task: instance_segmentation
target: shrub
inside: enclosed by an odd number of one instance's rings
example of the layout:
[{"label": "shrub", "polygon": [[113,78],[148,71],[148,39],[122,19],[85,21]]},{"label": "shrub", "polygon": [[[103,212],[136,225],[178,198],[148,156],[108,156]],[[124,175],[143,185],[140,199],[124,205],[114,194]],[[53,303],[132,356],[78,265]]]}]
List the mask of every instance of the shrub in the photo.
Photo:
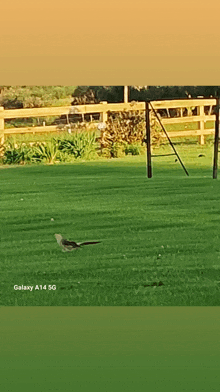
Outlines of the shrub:
[{"label": "shrub", "polygon": [[98,155],[98,144],[96,140],[96,132],[84,132],[80,131],[73,134],[64,133],[64,135],[57,137],[53,137],[44,142],[38,142],[32,143],[29,141],[17,143],[12,139],[8,139],[4,147],[2,160],[4,164],[22,164],[29,162],[38,163],[43,162],[52,164],[59,161],[62,162],[71,162],[79,158],[86,159],[95,159]]},{"label": "shrub", "polygon": [[60,151],[64,153],[72,156],[76,159],[81,158],[86,159],[93,158],[97,156],[98,148],[98,144],[96,140],[96,132],[77,131],[72,134],[67,135],[66,133],[64,137],[61,136],[58,140],[59,148]]},{"label": "shrub", "polygon": [[0,97],[0,105],[6,108],[27,108],[36,107],[55,106],[66,105],[70,102],[70,98],[76,88],[73,86],[1,86]]},{"label": "shrub", "polygon": [[145,153],[146,149],[144,145],[140,143],[135,143],[137,144],[132,144],[128,145],[130,144],[125,145],[124,149],[125,155],[131,154],[132,155],[142,155],[140,154]]},{"label": "shrub", "polygon": [[6,144],[3,149],[3,163],[6,164],[18,164],[31,163],[33,160],[33,151],[31,147],[21,142],[18,146],[13,140],[10,140],[6,142]]},{"label": "shrub", "polygon": [[[95,131],[88,131],[84,124],[69,124],[65,127],[73,133],[64,132],[59,136],[53,137],[46,135],[42,135],[43,140],[36,142],[36,137],[28,135],[18,138],[19,142],[15,143],[15,140],[7,140],[4,148],[3,163],[14,164],[30,163],[33,162],[38,163],[43,162],[52,164],[56,162],[72,162],[78,159],[86,159],[84,160],[94,159],[101,155],[107,158],[118,158],[128,154],[135,155],[139,155],[145,152],[146,147],[145,142],[145,119],[144,112],[133,111],[129,112],[125,112],[118,113],[109,113],[109,118],[105,128],[101,128],[101,133],[98,139]],[[152,144],[161,144],[161,130],[156,118],[152,113],[151,120],[152,131],[151,136]],[[37,135],[38,140],[42,137]]]},{"label": "shrub", "polygon": [[119,158],[124,156],[125,155],[124,152],[124,148],[123,144],[115,142],[114,144],[113,142],[109,150],[109,157],[114,158]]},{"label": "shrub", "polygon": [[73,101],[70,103],[73,105],[79,105],[92,104],[96,104],[100,102],[96,97],[94,91],[93,91],[85,86],[78,86],[74,92],[72,96],[73,96]]},{"label": "shrub", "polygon": [[160,146],[160,143],[161,145],[163,139],[162,136],[163,132],[161,128],[161,126],[158,121],[156,117],[156,116],[153,111],[151,111],[150,118],[151,136],[151,144],[154,145]]},{"label": "shrub", "polygon": [[58,155],[59,151],[59,145],[55,137],[45,143],[39,143],[34,145],[33,148],[33,154],[32,161],[39,162],[46,162],[52,164],[54,163]]},{"label": "shrub", "polygon": [[[108,112],[108,120],[105,128],[101,130],[100,141],[102,151],[109,151],[109,155],[112,157],[118,156],[116,151],[119,149],[119,146],[124,146],[125,154],[128,154],[128,145],[131,145],[130,151],[133,155],[135,154],[139,154],[141,150],[141,144],[144,148],[145,145],[146,131],[145,115],[144,111],[125,111],[117,113]],[[161,135],[161,129],[156,118],[152,112],[151,117],[151,140],[152,144],[160,144],[162,140]]]}]

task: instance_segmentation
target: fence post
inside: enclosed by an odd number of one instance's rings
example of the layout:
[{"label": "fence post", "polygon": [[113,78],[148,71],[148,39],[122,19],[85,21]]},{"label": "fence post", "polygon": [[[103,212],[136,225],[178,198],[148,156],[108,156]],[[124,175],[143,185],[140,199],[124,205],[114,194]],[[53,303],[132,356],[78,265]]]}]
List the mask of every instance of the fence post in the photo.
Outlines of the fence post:
[{"label": "fence post", "polygon": [[[200,124],[199,128],[201,133],[199,137],[199,141],[200,145],[204,145],[205,144],[204,129],[204,120],[200,120]],[[199,116],[204,116],[205,114],[204,110],[204,106],[202,105],[197,108],[197,114],[201,115]],[[198,112],[199,109],[199,114]]]},{"label": "fence post", "polygon": [[[108,116],[107,111],[104,111],[100,113],[100,122],[106,123],[108,119]],[[100,104],[108,104],[108,103],[107,101],[104,101],[100,102]]]},{"label": "fence post", "polygon": [[3,145],[4,143],[4,107],[1,107],[0,105],[0,145]]},{"label": "fence post", "polygon": [[124,86],[124,102],[127,103],[128,103],[128,99],[129,101],[128,96],[129,89],[128,91],[128,86]]}]

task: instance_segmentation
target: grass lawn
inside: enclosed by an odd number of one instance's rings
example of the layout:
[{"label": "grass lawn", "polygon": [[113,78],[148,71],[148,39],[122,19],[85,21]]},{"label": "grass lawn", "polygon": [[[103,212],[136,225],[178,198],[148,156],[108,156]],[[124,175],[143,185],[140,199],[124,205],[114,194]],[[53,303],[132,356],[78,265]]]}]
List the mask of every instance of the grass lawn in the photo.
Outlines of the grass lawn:
[{"label": "grass lawn", "polygon": [[[220,305],[220,180],[212,180],[212,158],[213,148],[209,146],[177,145],[177,149],[191,176],[187,177],[174,156],[153,159],[153,179],[146,179],[145,157],[141,156],[72,164],[48,165],[0,168],[1,205],[0,214],[1,218],[0,305],[11,305],[94,306],[137,306]],[[62,252],[54,237],[54,233],[60,233],[66,238],[77,241],[101,241],[101,243],[70,252]],[[14,290],[14,285],[39,286],[39,290]],[[160,153],[171,152],[168,147],[160,147]],[[49,290],[48,285],[56,285],[56,290]],[[41,289],[40,285],[47,286],[47,290]]]}]

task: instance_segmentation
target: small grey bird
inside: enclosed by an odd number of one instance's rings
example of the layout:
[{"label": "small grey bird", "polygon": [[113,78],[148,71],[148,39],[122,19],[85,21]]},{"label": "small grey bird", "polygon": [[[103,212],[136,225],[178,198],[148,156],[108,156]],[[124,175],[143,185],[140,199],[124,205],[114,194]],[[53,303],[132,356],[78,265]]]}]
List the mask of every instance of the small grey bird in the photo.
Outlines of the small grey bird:
[{"label": "small grey bird", "polygon": [[60,235],[62,234],[55,234],[55,237],[59,245],[64,249],[61,250],[66,251],[72,251],[73,249],[80,248],[82,246],[87,245],[100,243],[99,241],[93,242],[89,242],[77,243],[73,241],[69,241],[65,239]]}]

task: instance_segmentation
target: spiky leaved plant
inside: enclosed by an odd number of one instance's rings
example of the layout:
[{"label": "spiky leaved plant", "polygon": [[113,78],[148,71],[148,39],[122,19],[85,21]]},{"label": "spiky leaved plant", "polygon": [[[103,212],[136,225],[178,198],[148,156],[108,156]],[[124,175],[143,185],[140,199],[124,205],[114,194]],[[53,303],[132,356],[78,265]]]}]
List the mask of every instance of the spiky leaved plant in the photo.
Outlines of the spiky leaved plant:
[{"label": "spiky leaved plant", "polygon": [[6,140],[6,141],[3,147],[3,156],[2,160],[4,164],[20,164],[31,163],[33,158],[33,151],[30,145],[20,142],[21,143],[16,143],[16,142],[13,138]]},{"label": "spiky leaved plant", "polygon": [[73,156],[75,159],[80,158],[86,159],[96,155],[98,147],[96,139],[96,132],[91,132],[83,131],[79,130],[81,131],[74,131],[74,133],[70,134],[66,134],[62,136],[58,139],[59,148],[59,152],[60,151],[66,154]]},{"label": "spiky leaved plant", "polygon": [[52,164],[55,162],[59,152],[59,145],[56,139],[57,138],[52,138],[52,139],[44,143],[36,143],[33,147],[33,160],[37,162],[46,162]]}]

